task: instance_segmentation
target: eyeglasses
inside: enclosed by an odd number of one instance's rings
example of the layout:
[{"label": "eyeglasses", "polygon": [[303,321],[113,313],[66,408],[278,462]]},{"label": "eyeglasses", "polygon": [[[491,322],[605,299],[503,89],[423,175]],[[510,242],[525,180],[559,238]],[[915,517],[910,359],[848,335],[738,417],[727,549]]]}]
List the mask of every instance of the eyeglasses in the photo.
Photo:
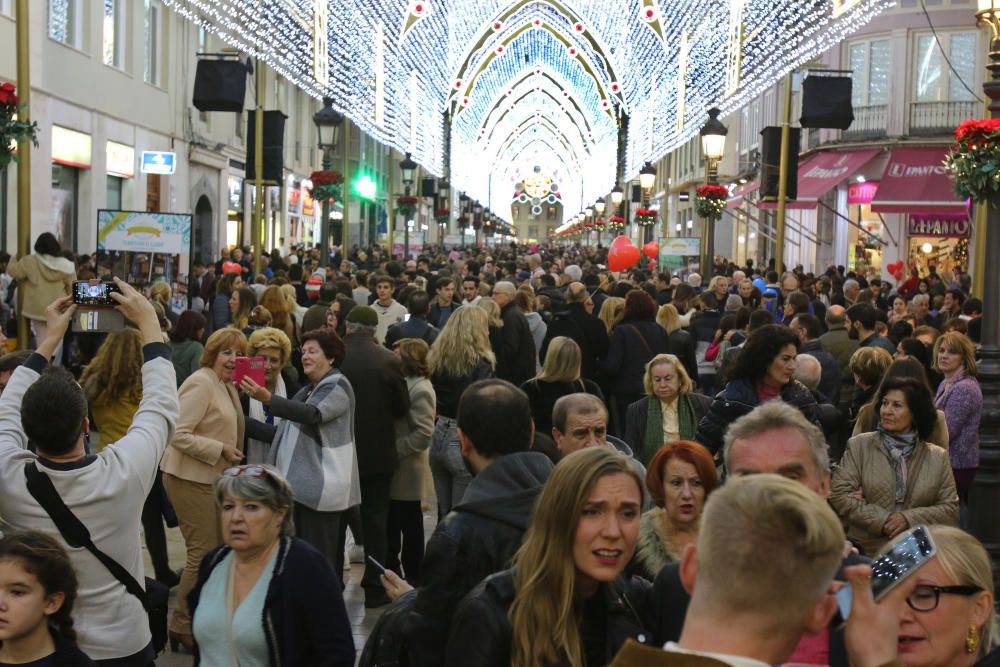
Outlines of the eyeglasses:
[{"label": "eyeglasses", "polygon": [[968,597],[982,591],[982,588],[974,586],[939,586],[923,584],[916,586],[913,593],[905,600],[912,610],[919,612],[929,612],[935,610],[939,604],[941,593],[960,595]]},{"label": "eyeglasses", "polygon": [[238,466],[230,467],[223,470],[221,474],[224,476],[238,477],[243,476],[257,478],[270,478],[271,474],[269,470],[263,466],[246,464]]}]

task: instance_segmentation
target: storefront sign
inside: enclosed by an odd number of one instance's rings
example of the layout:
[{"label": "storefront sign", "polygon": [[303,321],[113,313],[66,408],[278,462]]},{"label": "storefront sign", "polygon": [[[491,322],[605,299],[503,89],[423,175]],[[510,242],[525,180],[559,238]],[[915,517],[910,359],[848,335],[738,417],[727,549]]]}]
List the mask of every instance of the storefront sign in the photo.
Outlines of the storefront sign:
[{"label": "storefront sign", "polygon": [[112,141],[108,141],[106,147],[106,170],[109,175],[117,176],[125,178],[133,178],[135,173],[135,151],[133,147],[117,143]]},{"label": "storefront sign", "polygon": [[308,190],[303,189],[302,194],[302,217],[310,217],[315,215],[315,205],[314,200]]},{"label": "storefront sign", "polygon": [[143,151],[141,155],[141,173],[151,174],[170,175],[174,174],[176,170],[176,156],[174,152],[158,151]]},{"label": "storefront sign", "polygon": [[140,212],[99,210],[98,215],[98,250],[133,251],[162,253],[179,255],[190,253],[192,217],[190,214],[177,214],[154,212]]},{"label": "storefront sign", "polygon": [[243,207],[243,178],[234,176],[228,176],[229,203],[229,209],[230,213],[237,214],[242,213]]},{"label": "storefront sign", "polygon": [[861,205],[870,204],[875,196],[879,185],[879,181],[868,181],[859,183],[853,183],[848,186],[848,205]]},{"label": "storefront sign", "polygon": [[287,191],[287,211],[289,214],[298,215],[300,211],[299,211],[301,191],[298,187],[290,187]]},{"label": "storefront sign", "polygon": [[966,238],[970,237],[970,223],[967,216],[937,215],[924,215],[914,214],[908,218],[908,236],[920,236]]},{"label": "storefront sign", "polygon": [[952,180],[948,171],[943,165],[947,146],[931,147],[897,147],[893,149],[876,195],[872,202],[872,211],[876,213],[905,213],[924,216],[943,215],[951,216],[956,215],[965,216],[965,205],[954,192]]},{"label": "storefront sign", "polygon": [[53,125],[52,130],[52,161],[64,165],[80,168],[90,168],[92,157],[92,141],[89,135]]}]

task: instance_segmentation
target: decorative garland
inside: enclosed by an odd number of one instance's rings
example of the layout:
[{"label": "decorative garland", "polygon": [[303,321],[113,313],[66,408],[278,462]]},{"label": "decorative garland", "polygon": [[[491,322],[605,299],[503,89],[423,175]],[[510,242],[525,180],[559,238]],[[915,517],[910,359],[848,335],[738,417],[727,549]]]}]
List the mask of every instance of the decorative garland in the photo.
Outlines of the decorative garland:
[{"label": "decorative garland", "polygon": [[329,201],[333,202],[338,201],[342,201],[344,176],[338,171],[315,171],[310,174],[309,180],[313,183],[309,190],[310,196],[318,202]]},{"label": "decorative garland", "polygon": [[17,161],[17,154],[12,148],[18,143],[30,141],[34,146],[38,147],[36,123],[22,120],[15,120],[14,116],[20,111],[19,98],[16,94],[16,87],[10,83],[0,84],[0,170],[13,161]]},{"label": "decorative garland", "polygon": [[696,189],[695,209],[699,216],[706,218],[719,218],[725,209],[729,194],[728,190],[725,186],[711,184],[698,187]]},{"label": "decorative garland", "polygon": [[483,225],[483,221],[480,219],[473,219],[472,221],[472,225],[473,229],[477,231],[481,229]]},{"label": "decorative garland", "polygon": [[434,216],[438,224],[441,225],[447,224],[450,220],[450,209],[446,208],[438,208],[434,210]]},{"label": "decorative garland", "polygon": [[652,209],[638,208],[635,213],[634,222],[640,226],[648,226],[656,224],[658,220],[658,211]]},{"label": "decorative garland", "polygon": [[600,231],[606,229],[606,224],[603,218],[597,218],[594,222],[594,228]]},{"label": "decorative garland", "polygon": [[408,196],[401,196],[397,198],[397,206],[395,210],[395,215],[403,216],[406,219],[410,219],[416,212],[416,207],[418,203],[418,199],[416,197]]},{"label": "decorative garland", "polygon": [[620,216],[611,216],[608,221],[607,226],[609,231],[619,232],[625,230],[624,218]]},{"label": "decorative garland", "polygon": [[458,225],[460,229],[464,230],[468,228],[470,224],[469,217],[464,215],[458,218]]},{"label": "decorative garland", "polygon": [[994,199],[1000,191],[1000,119],[971,119],[962,123],[955,131],[956,146],[945,158],[944,164],[953,174],[955,192],[962,198],[971,198],[975,203]]}]

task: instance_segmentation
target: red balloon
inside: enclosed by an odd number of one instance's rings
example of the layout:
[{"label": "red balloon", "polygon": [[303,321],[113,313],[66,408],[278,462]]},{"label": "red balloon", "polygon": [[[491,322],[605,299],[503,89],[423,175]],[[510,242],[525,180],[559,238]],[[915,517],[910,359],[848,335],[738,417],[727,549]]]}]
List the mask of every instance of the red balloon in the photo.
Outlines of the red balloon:
[{"label": "red balloon", "polygon": [[609,249],[608,260],[608,266],[613,271],[623,271],[633,266],[639,261],[641,254],[639,248],[635,247],[627,237],[621,236],[614,241]]},{"label": "red balloon", "polygon": [[642,251],[646,256],[652,259],[657,259],[658,255],[659,248],[658,241],[651,241],[643,246]]}]

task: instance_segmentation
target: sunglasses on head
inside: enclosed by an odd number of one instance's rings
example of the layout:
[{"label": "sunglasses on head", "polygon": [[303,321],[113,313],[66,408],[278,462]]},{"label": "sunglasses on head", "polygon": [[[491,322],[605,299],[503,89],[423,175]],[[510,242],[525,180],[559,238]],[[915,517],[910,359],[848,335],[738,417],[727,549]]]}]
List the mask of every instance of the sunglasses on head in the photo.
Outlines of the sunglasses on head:
[{"label": "sunglasses on head", "polygon": [[271,474],[265,467],[258,465],[247,464],[227,468],[223,470],[221,474],[225,476],[237,477],[244,476],[256,478],[270,478]]}]

